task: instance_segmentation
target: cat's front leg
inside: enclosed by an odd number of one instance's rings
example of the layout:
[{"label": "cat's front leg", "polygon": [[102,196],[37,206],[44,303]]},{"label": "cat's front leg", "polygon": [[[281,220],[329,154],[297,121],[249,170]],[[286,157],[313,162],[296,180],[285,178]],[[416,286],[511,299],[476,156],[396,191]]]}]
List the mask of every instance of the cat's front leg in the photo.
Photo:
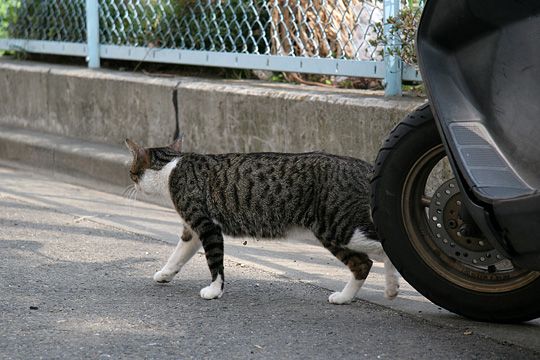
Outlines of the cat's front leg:
[{"label": "cat's front leg", "polygon": [[219,298],[223,295],[224,281],[224,267],[223,265],[224,249],[223,235],[219,226],[215,224],[209,219],[199,219],[193,223],[197,224],[196,228],[194,229],[198,234],[205,252],[205,254],[212,278],[212,284],[200,290],[200,296],[205,299],[214,299]]},{"label": "cat's front leg", "polygon": [[186,227],[185,226],[181,237],[175,249],[162,269],[154,274],[154,280],[159,283],[166,283],[170,282],[186,263],[191,259],[201,246],[201,242],[196,234]]}]

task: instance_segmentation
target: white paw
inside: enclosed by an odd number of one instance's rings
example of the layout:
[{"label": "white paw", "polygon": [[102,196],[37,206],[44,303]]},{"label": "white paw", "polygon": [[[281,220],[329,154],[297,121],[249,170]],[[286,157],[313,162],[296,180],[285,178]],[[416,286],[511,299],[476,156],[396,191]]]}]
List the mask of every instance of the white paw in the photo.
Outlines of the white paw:
[{"label": "white paw", "polygon": [[200,294],[201,297],[208,300],[213,299],[220,298],[223,294],[223,292],[220,287],[219,287],[211,285],[201,289]]},{"label": "white paw", "polygon": [[350,304],[352,300],[354,298],[343,294],[343,292],[335,292],[329,296],[328,301],[333,304]]},{"label": "white paw", "polygon": [[159,270],[161,271],[156,272],[153,277],[154,281],[155,281],[159,283],[167,283],[171,281],[177,273],[178,272],[172,272],[164,270]]},{"label": "white paw", "polygon": [[390,287],[389,287],[385,289],[385,293],[384,295],[386,299],[393,300],[396,298],[399,292],[399,285],[394,286]]}]

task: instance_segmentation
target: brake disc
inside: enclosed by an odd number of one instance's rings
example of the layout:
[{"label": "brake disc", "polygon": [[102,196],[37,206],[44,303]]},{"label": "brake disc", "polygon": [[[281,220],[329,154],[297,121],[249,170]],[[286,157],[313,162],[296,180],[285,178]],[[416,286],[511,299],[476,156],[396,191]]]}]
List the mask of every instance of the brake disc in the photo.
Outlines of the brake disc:
[{"label": "brake disc", "polygon": [[464,223],[460,216],[460,207],[462,206],[460,190],[455,179],[450,179],[441,185],[435,192],[432,198],[429,208],[429,226],[436,238],[435,241],[438,246],[446,255],[463,263],[476,267],[488,268],[493,265],[498,264],[497,269],[501,266],[501,262],[509,262],[483,237],[478,237],[466,236],[459,231]]}]

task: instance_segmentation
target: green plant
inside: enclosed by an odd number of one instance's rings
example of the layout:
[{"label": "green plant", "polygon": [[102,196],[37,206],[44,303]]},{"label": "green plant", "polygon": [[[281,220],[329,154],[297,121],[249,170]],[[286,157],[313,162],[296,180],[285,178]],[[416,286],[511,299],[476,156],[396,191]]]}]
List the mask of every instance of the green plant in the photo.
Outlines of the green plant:
[{"label": "green plant", "polygon": [[[412,65],[417,65],[417,61],[415,43],[416,30],[421,16],[423,1],[417,0],[408,0],[403,2],[403,8],[396,17],[390,17],[386,24],[392,25],[387,35],[384,30],[385,24],[381,22],[375,24],[375,30],[377,34],[376,39],[370,41],[370,44],[374,46],[383,45],[383,49],[381,55],[399,56],[406,63]],[[398,39],[397,45],[391,45],[392,39]]]},{"label": "green plant", "polygon": [[[5,38],[9,36],[8,32],[9,26],[14,21],[16,14],[15,9],[16,11],[16,4],[19,2],[15,0],[3,0],[0,4],[0,38]],[[0,50],[0,56],[4,55],[6,52]]]},{"label": "green plant", "polygon": [[16,5],[19,2],[16,0],[3,0],[0,4],[0,38],[4,38],[8,36],[8,30],[9,24],[13,21],[15,17],[15,13]]},{"label": "green plant", "polygon": [[274,82],[286,82],[286,80],[284,78],[284,74],[282,73],[274,73],[271,78],[271,81]]},{"label": "green plant", "polygon": [[76,42],[83,42],[86,37],[85,14],[85,0],[61,1],[53,1],[31,0],[22,1],[8,0],[7,8],[8,10],[8,15],[7,19],[4,23],[8,33],[9,37],[33,40],[42,40]]}]

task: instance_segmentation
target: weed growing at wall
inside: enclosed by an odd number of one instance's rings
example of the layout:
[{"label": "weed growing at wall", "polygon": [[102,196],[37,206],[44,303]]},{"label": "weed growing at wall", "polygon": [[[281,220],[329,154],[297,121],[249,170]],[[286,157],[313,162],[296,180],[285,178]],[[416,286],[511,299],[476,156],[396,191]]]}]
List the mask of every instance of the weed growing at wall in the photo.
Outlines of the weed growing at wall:
[{"label": "weed growing at wall", "polygon": [[0,4],[0,38],[4,38],[8,36],[8,27],[10,23],[14,21],[15,17],[15,11],[16,7],[15,6],[18,1],[14,0],[3,0]]},{"label": "weed growing at wall", "polygon": [[[384,22],[377,22],[374,27],[378,36],[374,39],[370,40],[371,45],[384,45],[380,49],[380,54],[383,55],[387,54],[391,56],[394,55],[401,57],[402,61],[410,65],[417,65],[417,59],[415,45],[416,32],[420,19],[422,13],[423,1],[419,0],[402,1],[403,7],[398,16],[389,18],[387,24],[392,25],[388,34],[384,34]],[[387,47],[390,43],[390,39],[398,38],[398,45],[395,47]]]}]

